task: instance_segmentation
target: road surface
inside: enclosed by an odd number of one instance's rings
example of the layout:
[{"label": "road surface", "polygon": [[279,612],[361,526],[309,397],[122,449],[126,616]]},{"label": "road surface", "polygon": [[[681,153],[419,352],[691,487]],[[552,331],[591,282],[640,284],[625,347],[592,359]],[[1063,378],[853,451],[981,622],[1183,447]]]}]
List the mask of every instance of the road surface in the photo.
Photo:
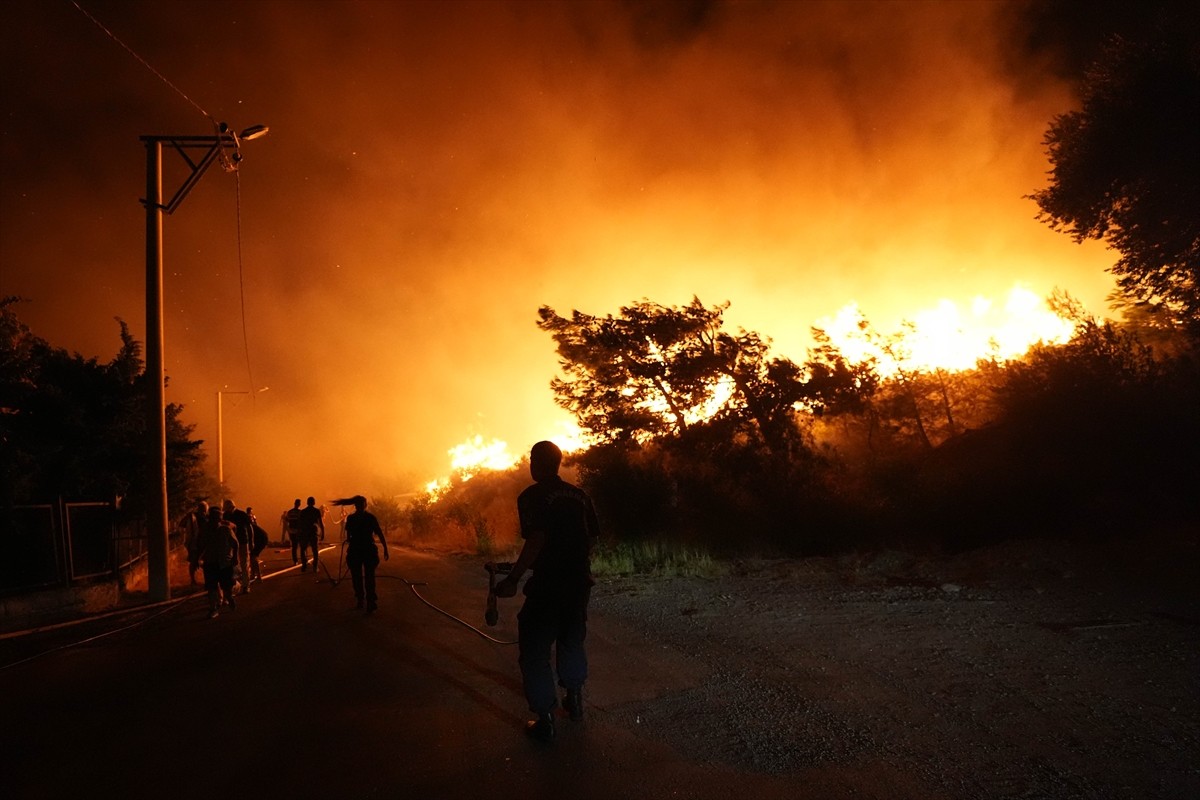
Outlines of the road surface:
[{"label": "road surface", "polygon": [[142,611],[0,640],[0,781],[5,798],[254,798],[481,797],[506,798],[782,798],[830,796],[824,788],[692,761],[687,754],[638,733],[637,704],[690,679],[688,661],[593,613],[589,635],[593,677],[587,688],[588,714],[582,723],[561,718],[557,740],[548,746],[529,741],[521,734],[526,711],[519,683],[515,645],[491,642],[444,614],[457,616],[502,641],[514,640],[517,600],[502,601],[499,626],[483,626],[486,576],[476,560],[435,556],[397,548],[379,570],[380,610],[371,616],[355,610],[349,578],[340,581],[336,548],[323,553],[330,575],[295,570],[287,552],[273,548],[265,553],[268,577],[230,611],[210,620],[201,594]]}]

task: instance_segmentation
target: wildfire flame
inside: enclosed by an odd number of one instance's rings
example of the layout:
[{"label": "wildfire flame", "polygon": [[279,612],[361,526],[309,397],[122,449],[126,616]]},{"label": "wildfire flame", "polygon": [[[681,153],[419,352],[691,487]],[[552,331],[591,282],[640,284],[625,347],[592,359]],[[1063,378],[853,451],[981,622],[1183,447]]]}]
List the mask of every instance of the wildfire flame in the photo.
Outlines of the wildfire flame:
[{"label": "wildfire flame", "polygon": [[509,452],[507,443],[495,438],[485,442],[482,436],[478,435],[451,448],[447,453],[451,458],[451,468],[466,480],[484,469],[497,470],[505,470],[517,463],[518,459]]},{"label": "wildfire flame", "polygon": [[831,341],[852,363],[874,358],[883,377],[890,377],[901,371],[964,370],[973,368],[979,359],[993,357],[1002,361],[1019,357],[1039,341],[1051,344],[1064,343],[1072,336],[1073,324],[1054,313],[1040,296],[1018,284],[1009,293],[1002,305],[980,295],[972,300],[969,311],[964,312],[952,300],[942,299],[935,307],[918,312],[911,320],[911,330],[904,335],[901,351],[886,353],[859,327],[863,317],[856,303],[847,304],[832,317],[819,320],[816,326],[825,330]]},{"label": "wildfire flame", "polygon": [[[897,347],[885,353],[878,341],[862,329],[863,316],[856,302],[848,303],[833,316],[818,320],[817,326],[829,334],[830,340],[852,363],[874,358],[881,377],[891,377],[900,371],[965,370],[974,368],[980,358],[1007,360],[1021,356],[1036,342],[1061,343],[1068,341],[1073,333],[1073,323],[1055,314],[1038,294],[1017,284],[1001,304],[977,295],[966,312],[951,300],[942,299],[933,307],[920,311],[909,320]],[[514,455],[503,440],[476,435],[449,449],[452,476],[427,482],[424,490],[435,501],[451,487],[454,477],[463,482],[486,470],[506,471],[519,463],[522,456]],[[586,449],[591,443],[584,432],[571,421],[559,421],[552,439],[564,453]],[[696,422],[718,411],[733,390],[732,385],[721,385],[704,408],[689,410],[688,422]],[[665,414],[666,403],[651,405],[652,410]]]},{"label": "wildfire flame", "polygon": [[[423,489],[435,500],[444,494],[452,485],[454,478],[465,481],[484,471],[504,471],[512,468],[520,462],[521,456],[513,455],[505,441],[494,438],[486,440],[480,435],[476,435],[446,451],[450,458],[452,477],[439,478],[427,483]],[[559,421],[555,426],[555,433],[551,438],[565,454],[589,447],[586,434],[571,421]]]}]

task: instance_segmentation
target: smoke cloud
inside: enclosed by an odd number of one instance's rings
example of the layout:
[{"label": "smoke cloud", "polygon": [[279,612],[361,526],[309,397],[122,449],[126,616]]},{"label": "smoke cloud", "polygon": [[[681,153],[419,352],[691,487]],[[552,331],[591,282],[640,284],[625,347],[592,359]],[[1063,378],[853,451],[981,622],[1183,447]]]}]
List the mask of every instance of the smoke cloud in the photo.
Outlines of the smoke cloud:
[{"label": "smoke cloud", "polygon": [[[67,2],[15,0],[1,35],[3,97],[0,294],[26,297],[18,312],[34,332],[65,348],[107,360],[119,347],[117,315],[145,339],[144,134],[211,134],[213,120],[271,126],[268,137],[243,144],[240,171],[211,170],[165,224],[167,400],[178,402],[215,463],[217,391],[270,391],[223,396],[224,473],[238,500],[268,518],[296,498],[405,493],[448,471],[447,449],[475,434],[504,439],[519,453],[565,420],[547,388],[558,369],[552,341],[533,325],[539,305],[603,315],[644,297],[668,305],[731,301],[728,322],[770,336],[779,354],[803,360],[813,324],[853,301],[883,330],[945,297],[965,304],[978,294],[999,299],[1018,283],[1044,295],[1061,286],[1102,312],[1113,257],[1100,246],[1079,246],[1035,221],[1036,207],[1023,196],[1044,186],[1048,166],[1040,140],[1050,120],[1072,106],[1070,88],[1044,54],[1022,48],[1025,4],[944,2],[710,3],[79,2],[108,32]],[[164,191],[172,195],[187,168],[168,150]]]}]

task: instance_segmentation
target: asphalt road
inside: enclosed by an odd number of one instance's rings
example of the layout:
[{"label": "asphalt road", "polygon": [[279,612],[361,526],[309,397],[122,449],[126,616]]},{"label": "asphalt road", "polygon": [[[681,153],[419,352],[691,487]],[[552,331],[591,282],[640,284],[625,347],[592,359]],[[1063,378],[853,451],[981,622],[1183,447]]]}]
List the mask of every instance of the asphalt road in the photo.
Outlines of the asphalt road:
[{"label": "asphalt road", "polygon": [[[514,640],[516,600],[503,601],[497,628],[482,625],[487,580],[479,562],[398,550],[380,567],[380,610],[370,616],[354,609],[351,583],[294,569],[286,552],[268,550],[267,579],[239,600],[238,608],[210,621],[202,595],[146,610],[0,641],[0,794],[7,798],[157,797],[352,798],[366,797],[625,798],[823,797],[822,788],[700,763],[629,728],[630,710],[668,686],[688,682],[690,664],[593,613],[589,635],[593,677],[587,688],[588,714],[583,722],[560,719],[557,740],[548,746],[526,740],[522,732],[526,711],[518,676],[515,645],[493,643],[422,602],[407,581],[429,602],[504,641]],[[338,578],[337,549],[322,556]]]}]

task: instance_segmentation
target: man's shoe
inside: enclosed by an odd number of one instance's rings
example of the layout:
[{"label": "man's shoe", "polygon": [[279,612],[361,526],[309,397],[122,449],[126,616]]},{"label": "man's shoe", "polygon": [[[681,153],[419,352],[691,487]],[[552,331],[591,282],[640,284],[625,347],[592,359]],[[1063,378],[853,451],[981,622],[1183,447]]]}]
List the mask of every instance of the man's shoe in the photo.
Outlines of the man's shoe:
[{"label": "man's shoe", "polygon": [[218,609],[212,607],[209,612],[208,618],[211,619],[218,617],[219,613]]},{"label": "man's shoe", "polygon": [[582,689],[568,689],[563,701],[563,707],[568,713],[571,720],[578,721],[583,719],[583,710]]},{"label": "man's shoe", "polygon": [[531,738],[538,741],[547,742],[552,741],[555,737],[555,727],[552,714],[540,714],[536,719],[530,720],[526,723],[525,733]]}]

